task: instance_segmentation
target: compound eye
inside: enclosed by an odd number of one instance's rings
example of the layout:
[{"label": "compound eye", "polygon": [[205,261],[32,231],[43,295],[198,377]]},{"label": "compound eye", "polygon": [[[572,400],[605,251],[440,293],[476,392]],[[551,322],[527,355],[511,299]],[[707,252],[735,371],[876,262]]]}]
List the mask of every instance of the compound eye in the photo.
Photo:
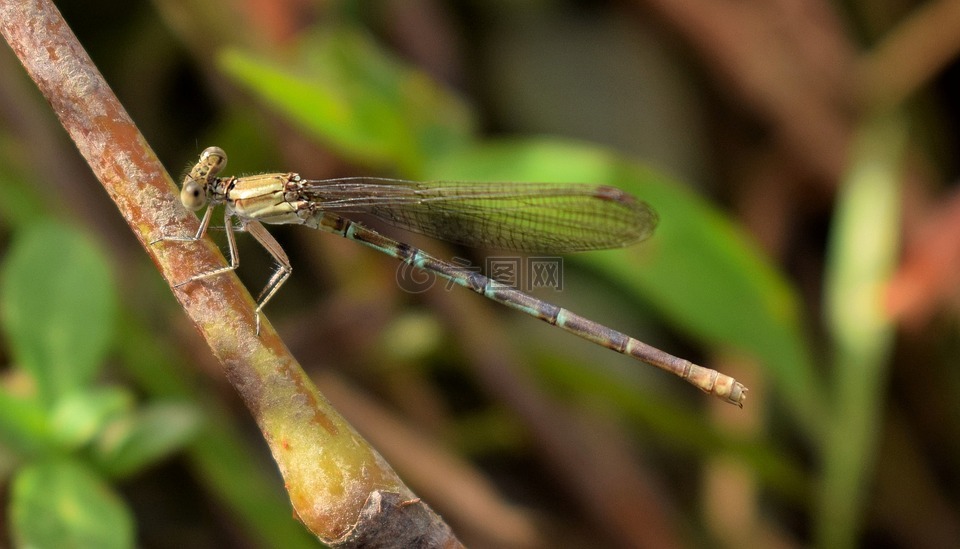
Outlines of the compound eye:
[{"label": "compound eye", "polygon": [[206,203],[207,199],[206,193],[204,187],[194,180],[188,179],[184,184],[180,194],[181,201],[185,207],[193,211],[203,208]]}]

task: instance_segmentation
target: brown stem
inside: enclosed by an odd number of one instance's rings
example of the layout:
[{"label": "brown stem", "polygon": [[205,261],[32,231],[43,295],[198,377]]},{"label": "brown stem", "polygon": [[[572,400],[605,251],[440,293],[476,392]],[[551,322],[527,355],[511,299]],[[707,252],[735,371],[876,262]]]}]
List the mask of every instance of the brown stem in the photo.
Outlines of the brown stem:
[{"label": "brown stem", "polygon": [[[460,546],[448,527],[400,481],[394,472],[319,393],[268,322],[258,338],[255,333],[252,298],[232,273],[175,289],[175,295],[225,369],[225,373],[252,412],[280,468],[297,516],[319,539],[332,546]],[[53,4],[46,0],[0,0],[0,30],[143,246],[168,282],[177,283],[224,261],[210,242],[148,244],[165,235],[194,234],[198,221],[179,204],[175,185]]]},{"label": "brown stem", "polygon": [[960,4],[949,0],[923,3],[893,29],[885,35],[882,41],[860,60],[858,70],[861,100],[866,108],[871,110],[890,109],[898,105],[943,71],[960,54],[960,34],[955,32],[960,21]]},{"label": "brown stem", "polygon": [[840,20],[828,3],[821,0],[802,2],[777,1],[719,2],[712,0],[636,0],[636,4],[646,6],[670,24],[698,54],[714,77],[725,81],[741,101],[748,105],[769,124],[778,142],[812,174],[831,188],[845,170],[847,150],[855,121],[853,91],[846,84],[855,54],[844,36]]}]

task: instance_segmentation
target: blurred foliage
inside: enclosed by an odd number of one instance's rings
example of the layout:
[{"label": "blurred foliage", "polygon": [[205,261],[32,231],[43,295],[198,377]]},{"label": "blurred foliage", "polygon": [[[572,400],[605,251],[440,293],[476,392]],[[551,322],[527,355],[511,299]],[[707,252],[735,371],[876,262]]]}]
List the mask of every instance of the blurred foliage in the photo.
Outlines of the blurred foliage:
[{"label": "blurred foliage", "polygon": [[39,225],[23,235],[11,249],[1,291],[4,297],[3,321],[9,336],[11,351],[17,362],[35,381],[40,400],[47,408],[61,401],[74,390],[91,382],[103,360],[116,315],[116,297],[111,285],[106,261],[83,240],[69,241],[69,226]]},{"label": "blurred foliage", "polygon": [[8,385],[0,389],[4,413],[0,415],[0,440],[12,453],[12,489],[9,506],[11,534],[18,545],[33,547],[132,547],[134,527],[129,509],[106,482],[106,478],[132,474],[178,450],[196,431],[198,412],[188,403],[155,403],[137,410],[131,391],[117,387],[98,387],[93,382],[101,372],[117,318],[117,301],[106,258],[91,240],[68,225],[36,219],[19,230],[0,271],[0,315],[15,368],[9,372]]},{"label": "blurred foliage", "polygon": [[[430,436],[490,481],[507,506],[534,509],[542,546],[631,545],[637,539],[608,525],[610,510],[590,499],[576,475],[650,479],[652,502],[685,544],[850,547],[883,540],[894,546],[936,546],[960,532],[958,335],[955,306],[898,342],[895,322],[883,306],[886,285],[898,269],[904,233],[923,215],[909,213],[907,172],[935,187],[957,167],[948,153],[958,140],[947,125],[916,122],[955,115],[930,92],[917,102],[852,123],[850,154],[836,172],[784,144],[783,119],[711,61],[690,60],[672,50],[661,29],[627,6],[584,2],[491,3],[423,1],[238,3],[157,0],[154,4],[62,3],[64,14],[176,178],[206,145],[219,144],[232,158],[228,173],[295,170],[310,178],[370,174],[418,179],[573,181],[618,185],[653,205],[662,219],[655,236],[638,248],[578,255],[565,262],[566,292],[544,297],[670,351],[728,372],[752,387],[744,411],[721,408],[679,382],[508,311],[460,313],[479,319],[460,332],[429,297],[403,293],[394,285],[396,265],[348,242],[294,230],[274,230],[298,269],[266,312],[303,363],[339,374],[374,395],[379,406]],[[10,491],[10,538],[22,545],[128,546],[141,545],[218,546],[308,547],[315,544],[289,514],[289,505],[250,420],[187,327],[142,254],[108,219],[111,207],[87,176],[12,62],[5,62],[1,112],[22,111],[0,124],[0,298],[7,368],[0,400],[0,444]],[[559,403],[585,425],[602,424],[588,448],[572,426],[563,449],[543,442],[549,431],[522,403],[543,398]],[[485,380],[463,330],[503,343],[498,360],[535,379],[538,386],[505,389]],[[241,242],[242,274],[255,291],[271,267],[255,246]],[[472,546],[497,546],[438,500],[436,508]],[[630,456],[620,470],[594,471],[568,460],[607,453]],[[883,37],[897,15],[858,18],[861,34]],[[784,69],[780,84],[791,86],[777,50],[752,49],[754,60]],[[423,340],[408,316],[423,310],[436,317]],[[383,450],[402,477],[418,478],[414,465]],[[413,239],[443,257],[470,253]],[[803,80],[810,96],[833,82],[825,78]],[[155,464],[181,448],[185,459],[160,468]],[[901,456],[897,462],[879,460],[881,450]],[[82,505],[88,513],[50,514]],[[437,487],[411,485],[423,497]],[[909,484],[911,501],[896,495]],[[929,142],[945,149],[923,154]]]},{"label": "blurred foliage", "polygon": [[24,547],[93,547],[114,548],[133,547],[134,532],[130,514],[121,499],[97,476],[75,461],[60,461],[40,462],[26,466],[15,477],[12,488],[11,521],[15,543]]},{"label": "blurred foliage", "polygon": [[253,58],[241,50],[227,49],[219,56],[219,65],[225,74],[255,93],[266,103],[309,133],[318,137],[336,153],[358,163],[390,170],[398,170],[407,177],[419,177],[427,160],[459,147],[468,139],[470,127],[466,107],[454,96],[446,92],[425,74],[412,70],[384,53],[366,34],[350,28],[337,27],[314,37],[308,37],[298,49],[303,58],[279,64]]}]

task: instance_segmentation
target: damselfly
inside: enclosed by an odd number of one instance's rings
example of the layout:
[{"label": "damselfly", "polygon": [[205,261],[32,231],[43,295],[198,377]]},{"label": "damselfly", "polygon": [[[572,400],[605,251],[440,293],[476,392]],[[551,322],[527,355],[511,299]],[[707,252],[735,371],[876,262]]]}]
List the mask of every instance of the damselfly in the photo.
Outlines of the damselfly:
[{"label": "damselfly", "polygon": [[458,244],[528,252],[561,253],[619,247],[642,241],[651,235],[659,219],[649,205],[614,187],[600,185],[515,183],[416,182],[368,177],[307,180],[294,173],[276,173],[239,177],[217,177],[227,163],[226,153],[218,147],[208,147],[184,179],[180,201],[194,212],[207,207],[196,236],[164,237],[153,242],[201,240],[210,225],[214,205],[223,204],[226,235],[231,264],[196,275],[176,286],[180,286],[236,269],[239,262],[234,230],[250,232],[280,265],[259,296],[255,312],[257,334],[260,329],[260,312],[293,271],[287,255],[261,223],[304,225],[352,239],[414,267],[427,271],[583,338],[680,376],[705,392],[742,407],[747,389],[733,378],[679,358],[557,306],[545,302],[464,267],[437,258],[407,244],[391,239],[340,214],[369,214],[395,226]]}]

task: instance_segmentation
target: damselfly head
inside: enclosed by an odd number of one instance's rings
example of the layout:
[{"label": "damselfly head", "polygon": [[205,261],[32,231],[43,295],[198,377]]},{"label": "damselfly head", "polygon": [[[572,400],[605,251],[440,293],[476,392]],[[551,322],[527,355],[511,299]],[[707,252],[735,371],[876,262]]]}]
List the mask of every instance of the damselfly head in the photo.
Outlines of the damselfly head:
[{"label": "damselfly head", "polygon": [[181,201],[184,206],[192,211],[196,211],[204,207],[207,201],[205,185],[202,184],[188,176],[185,180],[180,195]]},{"label": "damselfly head", "polygon": [[207,200],[207,191],[209,186],[226,165],[227,161],[226,153],[220,147],[212,146],[205,149],[201,154],[199,160],[185,177],[183,183],[180,197],[184,206],[195,211],[205,207]]}]

